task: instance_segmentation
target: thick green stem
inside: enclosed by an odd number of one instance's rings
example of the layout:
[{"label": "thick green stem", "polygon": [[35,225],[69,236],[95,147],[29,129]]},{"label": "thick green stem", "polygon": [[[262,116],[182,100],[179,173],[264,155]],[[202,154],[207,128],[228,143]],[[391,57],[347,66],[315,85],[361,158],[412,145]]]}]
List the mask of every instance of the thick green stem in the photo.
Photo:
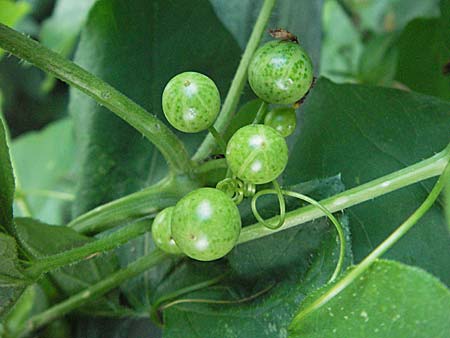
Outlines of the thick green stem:
[{"label": "thick green stem", "polygon": [[[415,183],[441,174],[446,166],[450,156],[450,148],[448,148],[430,158],[393,173],[374,180],[321,201],[320,204],[331,212],[336,212],[372,199]],[[314,206],[307,206],[302,208],[286,213],[286,219],[283,226],[275,230],[270,230],[259,223],[243,228],[239,239],[239,243],[244,243],[259,238],[270,235],[277,231],[281,231],[287,229],[323,216],[322,211]],[[276,223],[278,220],[278,216],[266,220],[266,222]]]},{"label": "thick green stem", "polygon": [[114,232],[92,242],[90,242],[82,246],[40,259],[33,263],[31,267],[26,270],[27,275],[28,275],[35,279],[39,277],[42,274],[58,268],[90,258],[119,246],[138,236],[143,234],[151,229],[151,220],[145,219],[124,227]]},{"label": "thick green stem", "polygon": [[[276,0],[265,0],[263,4],[244,52],[239,65],[237,69],[229,90],[224,102],[220,113],[214,125],[219,133],[224,133],[234,115],[236,109],[247,78],[247,69],[253,55],[260,42],[264,30],[270,17],[273,8],[275,4]],[[215,145],[215,139],[210,135],[207,136],[195,154],[192,159],[195,161],[200,161],[208,157]]]},{"label": "thick green stem", "polygon": [[154,214],[166,207],[173,205],[185,194],[196,187],[197,185],[187,177],[177,176],[166,178],[154,185],[116,200],[100,206],[86,213],[71,221],[68,226],[81,233],[88,234],[96,233],[107,230],[131,220]]},{"label": "thick green stem", "polygon": [[360,277],[369,267],[399,240],[404,236],[431,207],[438,197],[450,175],[450,165],[447,165],[442,175],[438,180],[433,189],[419,208],[384,241],[379,245],[362,261],[330,289],[311,304],[300,312],[296,316],[293,320],[291,325],[295,325],[305,317],[325,304],[346,288],[348,286],[356,279]]},{"label": "thick green stem", "polygon": [[158,264],[168,257],[166,254],[159,250],[156,250],[145,256],[143,256],[123,269],[116,272],[94,285],[79,293],[72,296],[66,300],[52,307],[47,310],[32,317],[26,322],[26,327],[22,332],[21,337],[26,336],[34,330],[71,311],[91,301],[100,297],[112,289],[118,286],[125,281],[136,276]]},{"label": "thick green stem", "polygon": [[267,102],[263,101],[260,106],[252,123],[253,124],[258,124],[262,123],[267,111],[268,106]]},{"label": "thick green stem", "polygon": [[191,163],[187,152],[183,144],[171,130],[154,115],[153,115],[111,86],[79,66],[24,35],[0,23],[0,47],[22,59],[53,75],[57,78],[80,90],[127,122],[151,141],[162,154],[174,173],[188,173],[191,168]]}]

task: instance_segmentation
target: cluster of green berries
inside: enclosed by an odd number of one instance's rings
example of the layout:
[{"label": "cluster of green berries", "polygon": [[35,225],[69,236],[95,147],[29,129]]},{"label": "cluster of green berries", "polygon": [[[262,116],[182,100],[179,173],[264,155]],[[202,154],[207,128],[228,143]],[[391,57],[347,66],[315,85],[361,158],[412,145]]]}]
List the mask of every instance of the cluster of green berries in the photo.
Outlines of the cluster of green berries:
[{"label": "cluster of green berries", "polygon": [[[283,172],[288,160],[288,149],[285,138],[294,131],[296,124],[296,117],[293,105],[307,94],[313,80],[312,62],[298,43],[290,41],[271,41],[262,46],[255,54],[249,66],[248,77],[250,85],[257,96],[267,103],[289,105],[275,108],[266,115],[263,124],[253,124],[245,126],[236,131],[227,144],[225,157],[230,170],[237,179],[246,184],[264,184],[273,181]],[[226,255],[237,243],[241,228],[241,220],[238,208],[229,193],[215,188],[200,188],[184,196],[175,206],[164,209],[155,218],[152,228],[153,239],[157,246],[164,251],[173,254],[184,254],[194,259],[205,261],[218,259]],[[220,94],[214,82],[205,75],[195,72],[186,72],[173,77],[165,87],[162,97],[162,105],[165,116],[172,126],[181,131],[189,133],[200,132],[211,127],[219,114],[220,106]]]}]

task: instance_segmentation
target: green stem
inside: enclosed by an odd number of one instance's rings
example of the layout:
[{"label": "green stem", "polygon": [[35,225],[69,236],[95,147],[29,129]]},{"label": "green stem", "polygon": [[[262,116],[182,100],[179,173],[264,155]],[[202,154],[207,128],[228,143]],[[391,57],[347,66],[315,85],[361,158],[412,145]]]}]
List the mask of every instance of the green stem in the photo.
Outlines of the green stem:
[{"label": "green stem", "polygon": [[293,197],[307,202],[313,205],[322,211],[329,219],[335,227],[336,231],[338,235],[340,245],[338,262],[337,263],[334,271],[328,282],[329,283],[333,282],[341,272],[344,262],[345,256],[346,242],[344,230],[341,224],[334,216],[329,210],[324,207],[319,203],[313,199],[305,195],[296,192],[288,191],[283,191],[284,195]]},{"label": "green stem", "polygon": [[86,213],[71,221],[68,226],[81,233],[88,234],[96,233],[107,230],[131,220],[154,214],[166,207],[173,205],[186,193],[191,190],[196,186],[186,177],[176,176],[178,177],[169,177],[152,186],[100,206]]},{"label": "green stem", "polygon": [[75,309],[91,301],[100,297],[112,289],[118,286],[125,281],[136,276],[158,264],[168,257],[166,254],[159,250],[156,250],[151,253],[142,257],[130,264],[125,268],[118,271],[99,282],[84,290],[72,296],[66,300],[50,308],[43,312],[31,317],[27,322],[24,331],[22,331],[21,337],[26,336],[34,330]]},{"label": "green stem", "polygon": [[399,240],[404,236],[431,207],[438,197],[450,175],[450,165],[447,165],[446,168],[425,200],[417,210],[403,223],[385,240],[379,245],[362,261],[330,289],[297,315],[293,320],[291,325],[295,325],[306,316],[321,307],[337,295],[358,278],[379,258]]},{"label": "green stem", "polygon": [[214,138],[216,143],[219,145],[221,153],[224,154],[225,154],[226,148],[226,144],[223,138],[214,126],[210,126],[208,129],[211,134]]},{"label": "green stem", "polygon": [[38,196],[51,198],[66,201],[73,201],[75,198],[74,194],[72,194],[64,192],[49,190],[40,189],[38,190],[17,190],[16,188],[16,193],[21,196]]},{"label": "green stem", "polygon": [[[246,82],[248,66],[254,53],[259,45],[262,35],[267,24],[276,0],[265,0],[263,4],[244,52],[226,97],[220,113],[214,125],[220,134],[221,133],[225,132],[236,110],[241,94]],[[200,161],[206,158],[214,148],[215,142],[214,138],[210,135],[207,136],[192,158],[195,161]]]},{"label": "green stem", "polygon": [[194,169],[194,174],[197,176],[201,176],[208,173],[212,171],[223,169],[227,169],[228,167],[227,163],[225,158],[219,158],[221,159],[210,160],[203,163]]},{"label": "green stem", "polygon": [[82,246],[53,255],[42,258],[33,263],[26,271],[27,275],[28,275],[35,279],[39,277],[42,274],[50,271],[85,259],[89,259],[96,256],[99,254],[119,246],[138,236],[143,234],[151,229],[151,220],[146,219],[124,227],[114,232],[92,242],[90,242]]},{"label": "green stem", "polygon": [[152,306],[152,308],[150,316],[157,322],[159,322],[158,313],[164,305],[162,304],[186,294],[217,284],[219,282],[229,275],[227,271],[226,273],[220,275],[205,281],[200,282],[180,289],[165,295],[161,297],[157,300],[155,302]]},{"label": "green stem", "polygon": [[268,106],[267,102],[263,101],[261,104],[253,121],[252,124],[258,124],[262,122],[266,114]]},{"label": "green stem", "polygon": [[[445,150],[427,159],[398,171],[374,180],[321,201],[320,204],[331,212],[336,212],[372,199],[415,183],[441,174],[446,166],[450,156],[450,145]],[[323,212],[314,206],[310,205],[287,213],[285,222],[283,226],[274,230],[268,229],[259,223],[243,228],[239,239],[239,243],[244,243],[259,238],[273,234],[275,232],[284,230],[315,219],[323,216]],[[276,223],[279,217],[277,216],[265,221],[267,222]]]},{"label": "green stem", "polygon": [[35,41],[16,31],[0,23],[0,47],[12,54],[28,62],[85,93],[96,101],[110,110],[136,129],[155,145],[162,154],[174,173],[186,173],[190,171],[191,163],[187,152],[183,144],[171,130],[154,115],[153,115],[108,84],[79,66]]},{"label": "green stem", "polygon": [[271,290],[275,285],[275,283],[271,283],[270,285],[254,294],[250,296],[244,298],[233,300],[226,300],[204,299],[179,299],[169,303],[163,305],[160,309],[162,311],[168,308],[178,304],[185,303],[196,303],[219,304],[238,304],[246,302],[255,299]]}]

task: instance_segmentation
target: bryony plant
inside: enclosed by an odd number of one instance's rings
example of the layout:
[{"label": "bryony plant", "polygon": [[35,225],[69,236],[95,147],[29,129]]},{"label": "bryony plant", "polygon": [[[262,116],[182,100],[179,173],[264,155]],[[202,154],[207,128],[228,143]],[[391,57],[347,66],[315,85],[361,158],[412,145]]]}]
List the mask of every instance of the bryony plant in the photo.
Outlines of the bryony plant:
[{"label": "bryony plant", "polygon": [[[223,103],[213,78],[189,68],[169,79],[160,97],[164,114],[171,126],[185,133],[209,132],[193,151],[169,125],[90,72],[4,25],[0,25],[0,47],[81,91],[118,116],[153,144],[167,163],[167,174],[156,183],[80,214],[64,226],[51,226],[30,218],[14,218],[12,211],[15,185],[5,126],[0,127],[0,315],[2,319],[0,333],[6,337],[25,337],[73,311],[92,316],[147,317],[163,327],[164,336],[171,337],[350,337],[445,337],[449,331],[450,294],[442,282],[421,269],[381,259],[433,206],[450,177],[450,160],[448,103],[414,94],[385,89],[354,86],[337,86],[322,78],[314,84],[312,61],[299,41],[287,31],[278,30],[273,40],[258,47],[276,0],[265,0]],[[367,229],[370,217],[362,215],[353,207],[419,182],[426,187],[427,195],[415,211],[408,206],[384,203],[385,211],[377,211],[372,227],[392,220],[377,217],[394,208],[410,215],[387,236]],[[424,118],[426,133],[435,133],[436,142],[428,150],[428,158],[412,163],[398,155],[401,147],[414,152],[410,140],[402,141],[403,134],[388,129],[403,117],[411,118],[409,128],[422,137],[420,128]],[[62,295],[41,311],[22,311],[32,288],[37,285],[60,289]],[[367,142],[372,151],[381,151],[385,175],[367,166],[367,156],[358,143]],[[250,85],[259,100],[247,104],[235,115],[247,77]],[[438,275],[444,283],[450,280],[448,267],[429,267],[414,256],[410,261]],[[436,230],[448,245],[448,230],[439,220]],[[71,280],[87,271],[94,271],[84,285]],[[300,132],[296,133],[296,110],[304,108]],[[371,247],[361,248],[359,224]],[[383,109],[394,111],[404,109],[397,115],[384,115]],[[143,241],[145,249],[136,253],[139,241]],[[431,190],[427,180],[438,177]],[[434,109],[436,115],[434,123],[428,121]],[[386,131],[381,137],[372,133],[377,130]],[[111,138],[121,131],[108,130]],[[258,318],[259,323],[249,323],[249,318]],[[415,109],[426,106],[426,113]],[[127,300],[120,302],[119,293]],[[390,138],[398,134],[398,142]]]}]

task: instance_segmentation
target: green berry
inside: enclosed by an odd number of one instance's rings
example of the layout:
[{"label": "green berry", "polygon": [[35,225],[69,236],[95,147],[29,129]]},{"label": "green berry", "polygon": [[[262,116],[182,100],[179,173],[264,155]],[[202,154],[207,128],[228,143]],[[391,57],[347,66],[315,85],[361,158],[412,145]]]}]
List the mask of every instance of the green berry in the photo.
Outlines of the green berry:
[{"label": "green berry", "polygon": [[165,252],[172,254],[181,254],[181,251],[173,239],[171,233],[171,223],[174,207],[170,207],[165,209],[158,213],[152,225],[152,235],[155,245]]},{"label": "green berry", "polygon": [[300,45],[293,41],[272,41],[267,43],[257,50],[249,65],[248,74],[249,82],[251,87],[257,96],[269,103],[284,104],[291,104],[300,100],[308,92],[313,80],[313,70],[312,63],[309,57]]},{"label": "green berry", "polygon": [[165,116],[172,126],[181,131],[189,133],[199,132],[205,130],[213,124],[220,110],[220,94],[214,82],[208,77],[202,74],[195,72],[184,72],[172,78],[165,87],[162,97],[162,105]]},{"label": "green berry", "polygon": [[226,157],[228,165],[232,172],[239,178],[245,182],[256,184],[262,184],[270,182],[277,178],[283,172],[288,160],[288,149],[285,139],[276,131],[272,128],[264,125],[257,124],[242,127],[232,136],[228,143],[226,151]]},{"label": "green berry", "polygon": [[264,124],[273,128],[279,132],[284,138],[292,134],[295,129],[296,125],[296,116],[295,109],[288,107],[281,107],[272,110],[265,116]]},{"label": "green berry", "polygon": [[217,189],[211,188],[201,188],[190,193],[184,197],[176,204],[172,220],[172,234],[175,241],[181,250],[188,256],[194,259],[202,261],[209,261],[221,258],[227,254],[235,245],[238,239],[241,227],[241,218],[237,207],[228,195]]}]

